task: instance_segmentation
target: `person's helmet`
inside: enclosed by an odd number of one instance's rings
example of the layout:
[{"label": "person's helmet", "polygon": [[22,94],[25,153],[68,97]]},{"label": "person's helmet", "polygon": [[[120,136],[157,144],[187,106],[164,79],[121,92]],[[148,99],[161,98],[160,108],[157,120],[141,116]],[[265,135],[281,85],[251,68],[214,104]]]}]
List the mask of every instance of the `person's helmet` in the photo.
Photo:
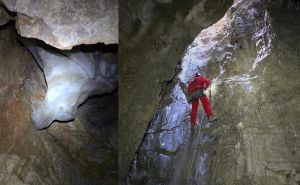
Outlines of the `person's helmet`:
[{"label": "person's helmet", "polygon": [[202,75],[198,72],[197,73],[196,72],[194,76],[197,77]]}]

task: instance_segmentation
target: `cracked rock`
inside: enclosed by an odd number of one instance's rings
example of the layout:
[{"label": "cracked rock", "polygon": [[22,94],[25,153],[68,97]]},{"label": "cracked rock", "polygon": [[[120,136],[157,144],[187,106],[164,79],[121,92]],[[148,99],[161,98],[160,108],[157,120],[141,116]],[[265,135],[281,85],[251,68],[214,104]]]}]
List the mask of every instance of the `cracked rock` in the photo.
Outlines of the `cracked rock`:
[{"label": "cracked rock", "polygon": [[109,44],[118,43],[118,1],[114,0],[109,1],[103,0],[90,1],[78,0],[71,1],[57,0],[36,1],[34,0],[1,0],[0,3],[4,4],[9,11],[17,13],[16,20],[16,26],[19,33],[24,37],[39,39],[50,45],[60,49],[70,49],[74,46],[82,44],[94,44],[99,42]]}]

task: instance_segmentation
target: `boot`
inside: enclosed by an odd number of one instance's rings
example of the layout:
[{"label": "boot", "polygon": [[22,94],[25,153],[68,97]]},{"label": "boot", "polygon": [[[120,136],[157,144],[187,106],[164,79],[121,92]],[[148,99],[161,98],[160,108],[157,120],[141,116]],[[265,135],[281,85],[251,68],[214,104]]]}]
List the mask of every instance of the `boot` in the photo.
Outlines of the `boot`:
[{"label": "boot", "polygon": [[209,118],[209,122],[213,122],[218,120],[220,118],[217,116],[212,116]]}]

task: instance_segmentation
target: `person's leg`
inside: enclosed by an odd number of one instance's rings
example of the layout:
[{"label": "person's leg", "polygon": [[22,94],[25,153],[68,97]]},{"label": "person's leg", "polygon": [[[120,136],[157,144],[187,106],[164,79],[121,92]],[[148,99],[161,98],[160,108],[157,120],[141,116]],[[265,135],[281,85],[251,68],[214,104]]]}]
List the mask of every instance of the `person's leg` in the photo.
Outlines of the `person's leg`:
[{"label": "person's leg", "polygon": [[203,95],[205,96],[200,97],[201,102],[203,106],[203,108],[206,114],[208,119],[212,116],[213,116],[213,111],[212,113],[210,102],[207,96]]},{"label": "person's leg", "polygon": [[192,102],[191,120],[191,125],[195,125],[196,124],[197,112],[199,103],[199,99],[198,99]]}]

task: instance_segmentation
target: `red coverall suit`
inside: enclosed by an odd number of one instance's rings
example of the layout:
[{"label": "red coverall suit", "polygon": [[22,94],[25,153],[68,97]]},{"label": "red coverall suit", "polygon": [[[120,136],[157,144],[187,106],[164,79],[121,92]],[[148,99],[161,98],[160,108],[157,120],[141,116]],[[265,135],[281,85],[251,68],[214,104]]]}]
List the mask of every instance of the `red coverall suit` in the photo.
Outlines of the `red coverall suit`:
[{"label": "red coverall suit", "polygon": [[[199,103],[199,99],[200,99],[201,102],[204,110],[208,118],[209,118],[214,115],[211,109],[210,102],[207,96],[205,95],[203,95],[198,99],[192,102],[191,121],[191,125],[195,125],[196,123],[197,112]],[[210,80],[209,80],[203,76],[199,75],[195,77],[194,78],[188,85],[188,92],[190,95],[193,91],[201,89],[202,90],[206,90],[211,84]]]}]

